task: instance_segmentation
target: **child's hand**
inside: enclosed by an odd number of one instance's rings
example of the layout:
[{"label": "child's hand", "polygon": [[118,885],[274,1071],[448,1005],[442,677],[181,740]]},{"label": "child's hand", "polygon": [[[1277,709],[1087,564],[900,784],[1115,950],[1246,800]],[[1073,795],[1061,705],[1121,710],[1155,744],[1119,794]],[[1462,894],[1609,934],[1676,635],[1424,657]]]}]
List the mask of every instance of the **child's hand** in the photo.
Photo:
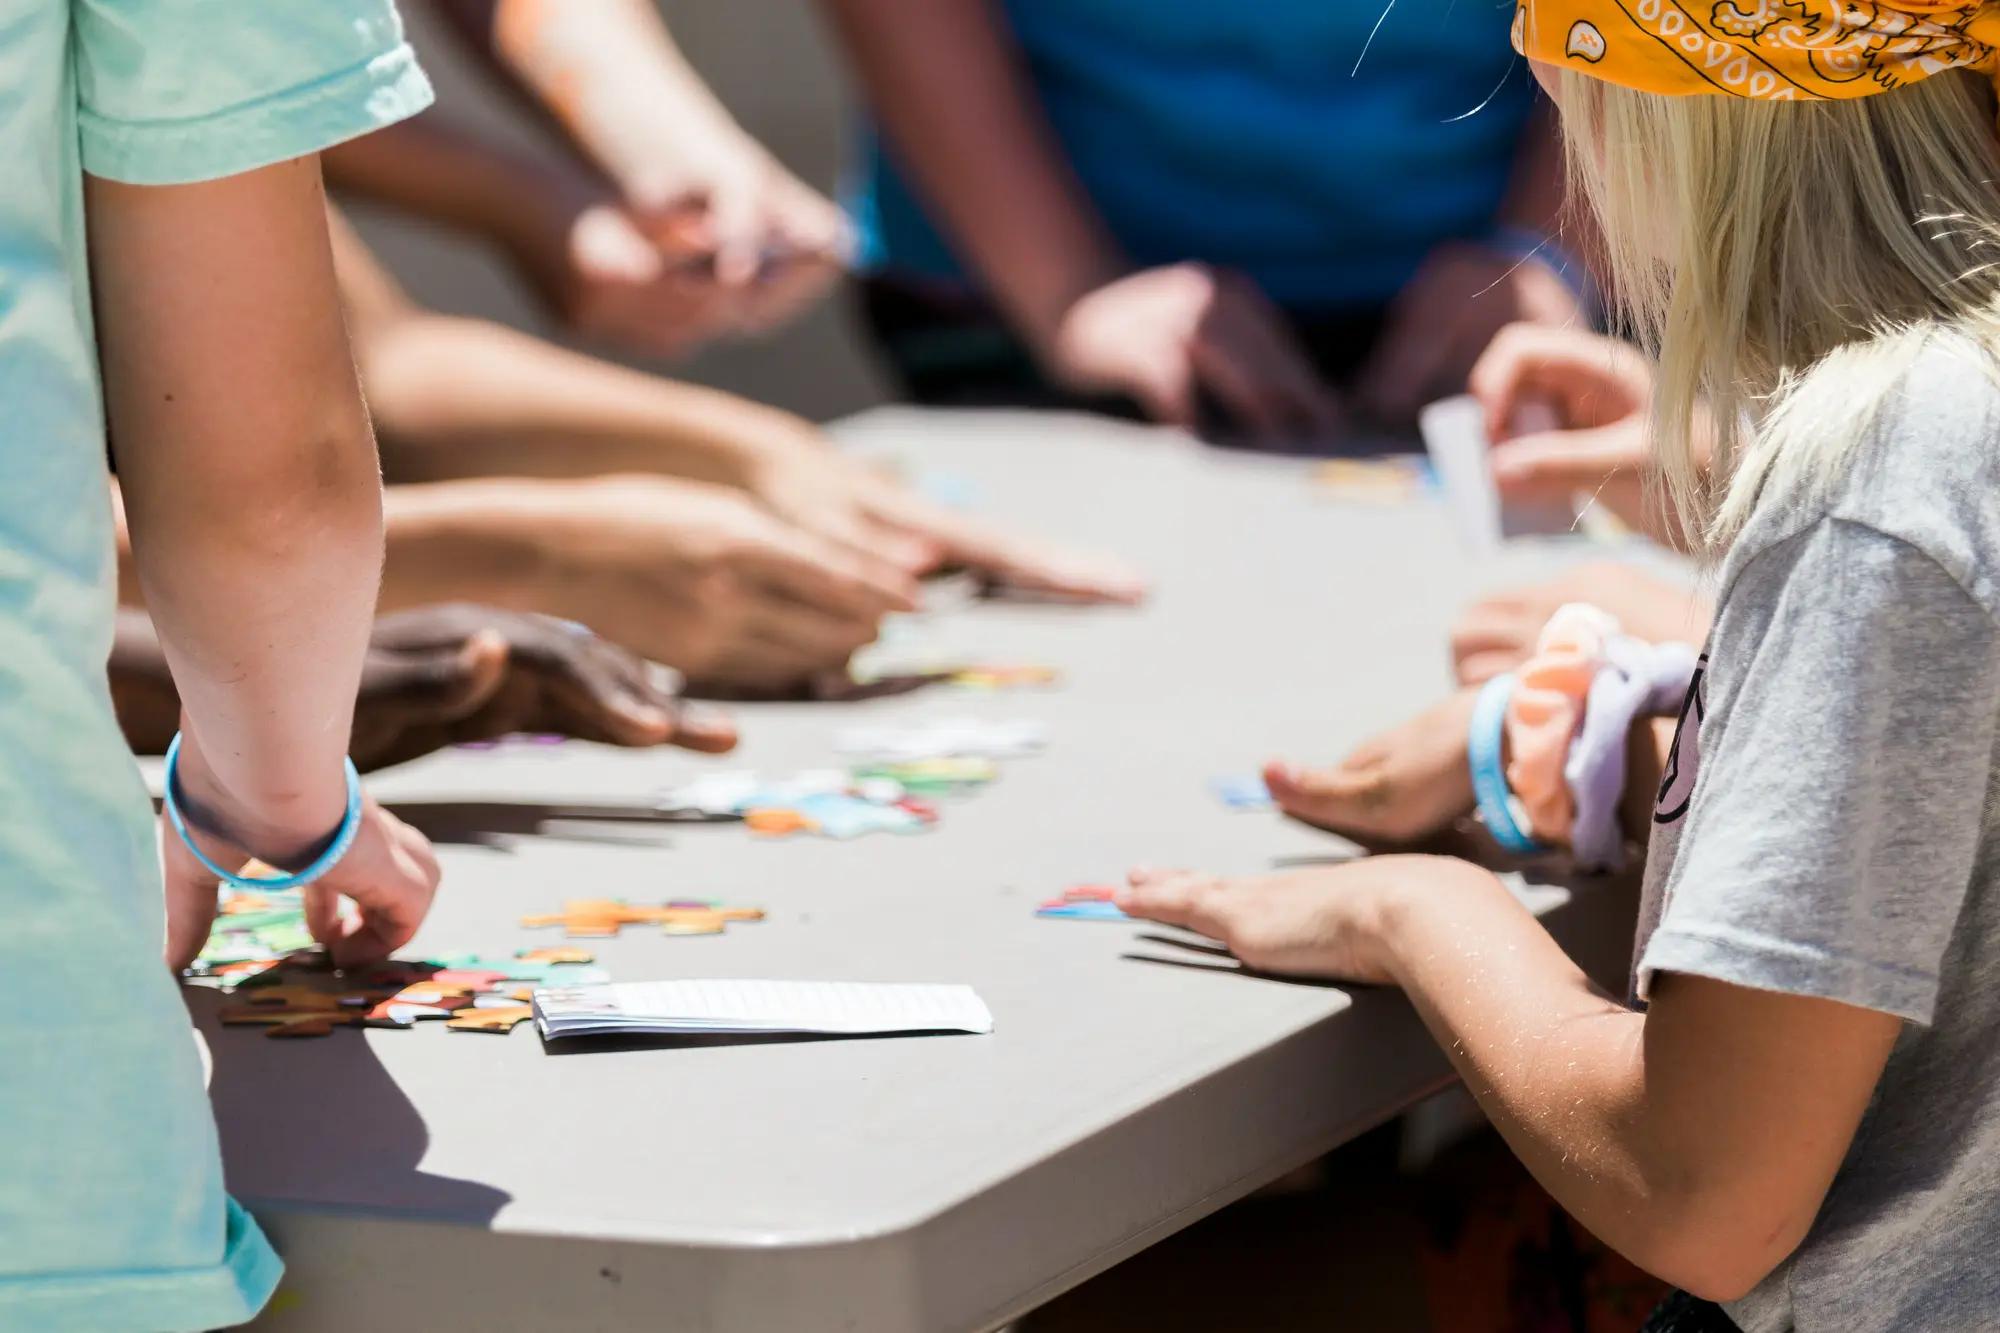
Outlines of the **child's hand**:
[{"label": "child's hand", "polygon": [[533,592],[538,609],[583,623],[643,656],[679,669],[694,682],[730,687],[736,692],[784,692],[816,673],[842,668],[852,653],[875,638],[883,614],[917,608],[917,585],[905,571],[792,526],[741,493],[713,485],[652,476],[607,476],[586,481],[539,484],[510,511],[509,522],[538,549],[540,587]]},{"label": "child's hand", "polygon": [[946,566],[962,566],[1013,588],[1050,593],[1080,601],[1131,604],[1144,598],[1146,581],[1122,560],[1075,550],[988,524],[928,499],[908,485],[838,451],[815,430],[800,422],[801,431],[776,434],[759,443],[744,470],[744,487],[775,514],[811,533],[918,576]]},{"label": "child's hand", "polygon": [[616,745],[641,747],[671,744],[703,752],[724,752],[736,744],[735,727],[719,710],[680,703],[669,672],[569,621],[465,603],[395,612],[376,621],[357,699],[351,754],[364,771],[407,760],[451,744],[492,739],[517,732],[551,733]]},{"label": "child's hand", "polygon": [[[428,912],[441,873],[428,840],[366,796],[360,831],[353,846],[330,873],[303,891],[308,928],[339,966],[355,966],[378,960],[409,941]],[[166,960],[176,974],[194,960],[207,939],[216,912],[217,880],[187,849],[163,812],[158,823],[167,909]],[[204,835],[203,848],[222,865],[243,865],[251,859],[249,852]],[[338,912],[338,898],[344,895],[354,901],[359,913],[343,919]]]},{"label": "child's hand", "polygon": [[1189,929],[1225,944],[1246,966],[1259,971],[1330,978],[1368,984],[1393,984],[1388,936],[1390,913],[1399,894],[1445,891],[1459,883],[1492,877],[1464,862],[1441,857],[1387,856],[1273,875],[1228,878],[1177,871],[1135,870],[1128,876],[1129,886],[1117,895],[1117,905],[1132,916]]},{"label": "child's hand", "polygon": [[1302,769],[1274,761],[1263,770],[1267,785],[1278,808],[1298,820],[1366,841],[1405,844],[1445,830],[1475,807],[1467,756],[1467,738],[1476,692],[1464,689],[1386,734],[1365,742],[1334,768]]},{"label": "child's hand", "polygon": [[[440,868],[427,837],[377,805],[372,797],[366,797],[360,834],[352,848],[325,877],[303,890],[306,923],[314,938],[325,946],[336,966],[351,967],[378,961],[409,942],[427,914],[440,881]],[[341,915],[340,898],[350,899],[357,910],[353,915]]]},{"label": "child's hand", "polygon": [[[1516,323],[1500,330],[1472,368],[1467,386],[1484,411],[1491,440],[1494,479],[1505,499],[1526,502],[1566,500],[1580,492],[1588,494],[1626,524],[1670,545],[1675,544],[1659,505],[1648,502],[1644,480],[1651,463],[1647,417],[1653,390],[1653,367],[1637,349],[1622,341],[1571,328]],[[1554,417],[1553,428],[1522,431],[1518,425],[1533,418],[1530,408]]]}]

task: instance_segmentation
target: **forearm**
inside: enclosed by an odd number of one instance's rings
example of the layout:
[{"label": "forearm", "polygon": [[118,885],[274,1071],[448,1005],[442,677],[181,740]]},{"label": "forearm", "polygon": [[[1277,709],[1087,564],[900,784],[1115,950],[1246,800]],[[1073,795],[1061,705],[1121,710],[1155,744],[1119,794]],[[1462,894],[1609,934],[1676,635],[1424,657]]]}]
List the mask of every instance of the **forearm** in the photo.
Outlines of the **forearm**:
[{"label": "forearm", "polygon": [[1062,315],[1081,295],[1126,271],[1129,265],[1071,170],[1041,110],[1010,36],[989,0],[963,0],[948,4],[909,4],[894,0],[829,0],[829,5],[883,130],[965,257],[986,281],[999,303],[1031,340],[1045,346]]},{"label": "forearm", "polygon": [[385,497],[387,541],[379,608],[383,613],[440,603],[471,602],[517,610],[539,610],[546,566],[541,529],[546,493],[561,483],[528,483],[504,478],[389,487]]},{"label": "forearm", "polygon": [[1644,1020],[1595,988],[1535,919],[1485,871],[1459,864],[1447,881],[1403,895],[1386,928],[1391,970],[1489,1118],[1545,1189],[1597,1236],[1654,1274],[1676,1281],[1675,1237],[1684,1214],[1689,1176],[1680,1149],[1660,1131],[1660,1117],[1649,1096],[1642,1042]]},{"label": "forearm", "polygon": [[340,771],[371,615],[382,540],[379,479],[372,441],[339,315],[316,164],[308,158],[202,185],[150,188],[92,182],[88,200],[107,399],[136,574],[187,711],[192,795],[228,807],[250,845],[283,849],[325,835],[346,801]]},{"label": "forearm", "polygon": [[649,375],[573,352],[489,322],[421,313],[366,337],[359,348],[364,381],[383,441],[386,465],[394,480],[433,481],[476,476],[568,478],[623,473],[659,473],[734,486],[748,485],[762,456],[773,450],[798,447],[814,438],[812,427],[794,416],[729,394]]},{"label": "forearm", "polygon": [[748,138],[681,53],[650,0],[501,0],[462,7],[462,11],[486,14],[487,53],[560,124],[576,145],[636,200],[662,204],[673,183],[653,177],[673,164],[662,161],[661,144],[670,143],[686,154],[751,146]]},{"label": "forearm", "polygon": [[345,193],[390,205],[436,223],[488,239],[521,262],[562,253],[570,219],[603,191],[592,189],[583,168],[562,167],[509,152],[451,127],[433,113],[356,138],[324,154],[329,182]]}]

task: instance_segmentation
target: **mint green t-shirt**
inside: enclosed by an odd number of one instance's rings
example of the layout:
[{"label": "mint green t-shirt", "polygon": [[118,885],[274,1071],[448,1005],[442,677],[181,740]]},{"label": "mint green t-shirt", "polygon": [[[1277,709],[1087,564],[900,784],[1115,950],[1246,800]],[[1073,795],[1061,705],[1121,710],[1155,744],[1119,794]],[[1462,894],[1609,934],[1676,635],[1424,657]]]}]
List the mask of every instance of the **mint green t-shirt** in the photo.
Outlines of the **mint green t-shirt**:
[{"label": "mint green t-shirt", "polygon": [[240,1324],[270,1296],[280,1265],[254,1223],[224,1194],[217,1142],[186,1014],[162,961],[163,907],[149,799],[113,718],[105,676],[114,611],[113,540],[83,216],[82,172],[143,185],[223,177],[315,151],[419,111],[431,97],[390,0],[0,0],[0,1006],[0,1329],[170,1332]]}]

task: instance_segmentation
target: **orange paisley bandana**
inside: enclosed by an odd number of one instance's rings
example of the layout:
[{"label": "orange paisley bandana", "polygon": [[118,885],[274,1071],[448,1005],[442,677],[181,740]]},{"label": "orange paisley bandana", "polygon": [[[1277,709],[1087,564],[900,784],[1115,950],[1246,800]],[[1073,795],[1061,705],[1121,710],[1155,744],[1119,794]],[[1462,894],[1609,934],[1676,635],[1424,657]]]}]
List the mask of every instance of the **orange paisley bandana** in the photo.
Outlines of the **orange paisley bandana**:
[{"label": "orange paisley bandana", "polygon": [[1932,3],[1925,0],[1873,3],[1860,0],[1519,0],[1514,28],[1515,48],[1529,57],[1642,91],[1674,95],[1718,94],[1772,100],[1851,99],[1890,90],[1949,69],[1970,67],[1992,75],[2000,70],[2000,3]]}]

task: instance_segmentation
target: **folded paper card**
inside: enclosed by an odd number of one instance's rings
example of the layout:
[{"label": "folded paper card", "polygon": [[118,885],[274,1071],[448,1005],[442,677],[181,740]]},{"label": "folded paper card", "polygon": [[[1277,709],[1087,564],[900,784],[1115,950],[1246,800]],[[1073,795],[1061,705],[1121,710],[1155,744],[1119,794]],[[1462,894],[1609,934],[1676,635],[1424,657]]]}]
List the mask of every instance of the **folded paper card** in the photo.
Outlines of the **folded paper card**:
[{"label": "folded paper card", "polygon": [[751,1034],[865,1035],[936,1032],[990,1033],[994,1024],[986,1005],[970,987],[959,985],[693,979],[688,980],[542,988],[532,994],[536,1023],[543,1037]]}]

